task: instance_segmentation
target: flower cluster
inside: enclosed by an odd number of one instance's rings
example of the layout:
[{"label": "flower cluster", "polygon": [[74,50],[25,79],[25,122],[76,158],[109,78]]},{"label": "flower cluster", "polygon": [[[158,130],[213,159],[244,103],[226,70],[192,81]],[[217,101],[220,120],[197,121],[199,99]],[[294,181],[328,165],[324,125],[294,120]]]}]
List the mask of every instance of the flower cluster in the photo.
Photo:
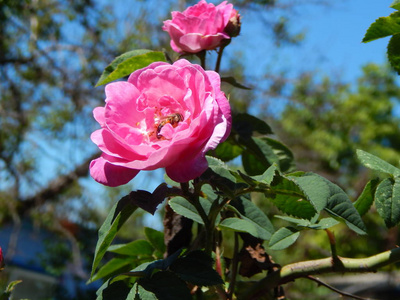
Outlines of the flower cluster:
[{"label": "flower cluster", "polygon": [[[94,116],[101,127],[91,135],[91,140],[102,150],[102,155],[90,163],[90,174],[97,181],[108,186],[118,186],[127,183],[138,174],[140,170],[153,170],[164,167],[170,179],[179,182],[186,182],[200,176],[208,167],[205,156],[208,151],[214,149],[229,136],[231,128],[231,113],[228,100],[220,88],[221,80],[217,72],[206,71],[200,66],[181,59],[172,64],[156,62],[131,74],[127,81],[121,81],[108,84],[105,89],[106,97],[104,107],[94,108]],[[240,29],[240,16],[233,6],[225,1],[217,6],[202,0],[182,13],[172,12],[173,19],[165,21],[163,29],[170,33],[172,49],[179,52],[197,52],[203,50],[214,49],[220,45],[221,41],[237,35]]]}]

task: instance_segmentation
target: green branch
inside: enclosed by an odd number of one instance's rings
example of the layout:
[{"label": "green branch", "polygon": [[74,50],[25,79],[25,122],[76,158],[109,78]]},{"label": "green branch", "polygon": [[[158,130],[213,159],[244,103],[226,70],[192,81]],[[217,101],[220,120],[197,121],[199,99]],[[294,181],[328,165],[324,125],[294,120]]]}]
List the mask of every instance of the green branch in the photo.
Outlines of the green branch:
[{"label": "green branch", "polygon": [[331,257],[317,260],[298,262],[284,266],[275,272],[269,274],[253,286],[243,297],[243,299],[253,299],[269,290],[298,278],[304,278],[311,275],[333,273],[359,273],[376,272],[377,269],[400,261],[400,248],[396,248],[391,250],[380,253],[376,255],[361,259],[345,258],[337,256],[338,259],[334,261]]}]

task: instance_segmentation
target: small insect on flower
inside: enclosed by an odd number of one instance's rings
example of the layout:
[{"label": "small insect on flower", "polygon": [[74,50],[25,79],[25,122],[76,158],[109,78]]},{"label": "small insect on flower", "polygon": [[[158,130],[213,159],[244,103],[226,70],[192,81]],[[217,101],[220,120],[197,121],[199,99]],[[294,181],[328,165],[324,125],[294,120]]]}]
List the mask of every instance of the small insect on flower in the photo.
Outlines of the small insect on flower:
[{"label": "small insect on flower", "polygon": [[171,124],[171,126],[175,127],[177,126],[179,122],[184,120],[183,116],[179,113],[174,113],[160,118],[160,121],[157,126],[156,135],[157,138],[160,139],[163,137],[160,133],[163,126],[167,124],[167,123]]}]

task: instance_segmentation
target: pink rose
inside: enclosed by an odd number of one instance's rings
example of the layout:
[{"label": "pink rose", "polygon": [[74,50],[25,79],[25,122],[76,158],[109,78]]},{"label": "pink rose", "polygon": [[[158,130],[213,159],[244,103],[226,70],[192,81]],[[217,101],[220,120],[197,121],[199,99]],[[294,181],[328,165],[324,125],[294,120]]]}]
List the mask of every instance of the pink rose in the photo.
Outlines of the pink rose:
[{"label": "pink rose", "polygon": [[173,50],[179,53],[196,53],[205,50],[212,50],[220,46],[222,40],[231,38],[225,29],[232,16],[239,16],[233,6],[225,1],[216,6],[212,3],[208,3],[204,0],[202,0],[197,4],[188,8],[183,12],[172,11],[172,20],[166,20],[162,29],[168,32],[171,38],[171,46]]},{"label": "pink rose", "polygon": [[93,112],[96,120],[102,128],[92,133],[91,139],[103,152],[100,158],[93,160],[90,165],[90,174],[97,181],[108,186],[118,186],[126,183],[136,176],[140,170],[153,170],[164,167],[169,177],[178,182],[186,182],[199,176],[207,169],[208,165],[205,156],[208,151],[216,148],[218,144],[226,139],[230,132],[231,126],[231,116],[229,103],[225,95],[220,89],[220,78],[218,74],[212,71],[205,71],[198,65],[192,64],[186,60],[182,59],[177,61],[172,65],[162,62],[153,63],[147,67],[136,71],[130,75],[127,82],[120,81],[108,84],[105,88],[106,98],[104,107],[96,107]]}]

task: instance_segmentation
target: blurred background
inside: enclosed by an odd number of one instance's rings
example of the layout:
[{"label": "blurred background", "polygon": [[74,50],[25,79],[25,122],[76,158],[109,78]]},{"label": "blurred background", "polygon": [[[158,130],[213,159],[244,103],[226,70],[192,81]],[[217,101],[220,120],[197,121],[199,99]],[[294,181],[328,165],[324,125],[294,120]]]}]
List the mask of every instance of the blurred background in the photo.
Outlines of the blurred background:
[{"label": "blurred background", "polygon": [[[171,11],[184,9],[198,1],[167,0],[0,0],[0,242],[7,266],[1,275],[1,285],[16,279],[24,280],[15,288],[14,299],[95,299],[95,291],[101,283],[85,284],[88,279],[98,230],[110,207],[130,190],[141,189],[152,190],[163,181],[163,170],[141,173],[130,183],[119,188],[106,188],[88,177],[88,163],[100,154],[90,139],[90,134],[99,127],[92,116],[93,107],[104,105],[104,87],[93,88],[103,70],[116,56],[133,49],[166,50],[174,60],[178,56],[169,48],[169,35],[161,30],[163,20],[169,19]],[[319,173],[336,183],[356,199],[372,174],[360,166],[355,157],[356,148],[368,151],[398,166],[400,146],[400,93],[398,76],[388,66],[385,55],[387,39],[362,45],[361,40],[370,24],[378,17],[389,15],[391,1],[357,0],[350,1],[278,0],[231,0],[242,16],[242,32],[224,51],[221,74],[232,76],[252,91],[240,90],[227,85],[222,87],[229,96],[234,112],[248,112],[266,120],[272,127],[277,137],[294,152],[298,169]],[[387,231],[372,209],[365,219],[370,236],[357,237],[341,228],[337,229],[338,251],[340,256],[362,257],[395,247],[399,236],[397,227]],[[325,235],[310,232],[283,253],[271,253],[280,264],[330,255]],[[132,240],[142,237],[143,225],[162,230],[162,215],[149,216],[138,211],[124,227],[119,238]],[[288,287],[287,294],[290,299],[328,299],[332,293],[312,282],[300,283]],[[362,286],[360,279],[352,285],[353,292],[365,292],[374,284],[389,290],[392,298],[398,290],[398,280],[394,267],[379,278],[367,278],[368,286]],[[257,201],[271,216],[277,211],[260,197]],[[206,67],[213,70],[217,53],[210,51]],[[335,277],[329,280],[346,290],[346,282]],[[376,297],[372,291],[368,296],[386,300],[381,290]],[[194,62],[198,62],[195,57],[187,57]]]}]

